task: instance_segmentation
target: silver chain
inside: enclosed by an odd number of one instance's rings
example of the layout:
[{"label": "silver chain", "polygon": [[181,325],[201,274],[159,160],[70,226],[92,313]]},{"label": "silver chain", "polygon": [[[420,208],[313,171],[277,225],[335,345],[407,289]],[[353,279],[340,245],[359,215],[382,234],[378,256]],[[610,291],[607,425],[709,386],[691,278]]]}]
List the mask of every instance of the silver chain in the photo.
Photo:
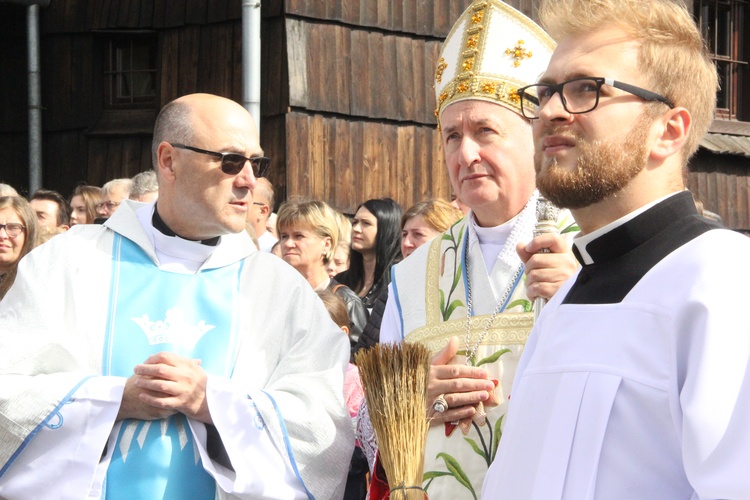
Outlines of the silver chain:
[{"label": "silver chain", "polygon": [[472,303],[472,294],[470,282],[470,273],[468,259],[468,254],[465,263],[466,275],[467,297],[467,309],[466,332],[465,347],[466,353],[466,365],[469,365],[474,357],[478,348],[481,344],[488,332],[491,325],[510,295],[519,276],[523,269],[523,263],[518,267],[505,290],[502,296],[497,303],[478,340],[469,353],[469,349],[471,336],[471,328],[470,324],[471,314],[473,308]]}]

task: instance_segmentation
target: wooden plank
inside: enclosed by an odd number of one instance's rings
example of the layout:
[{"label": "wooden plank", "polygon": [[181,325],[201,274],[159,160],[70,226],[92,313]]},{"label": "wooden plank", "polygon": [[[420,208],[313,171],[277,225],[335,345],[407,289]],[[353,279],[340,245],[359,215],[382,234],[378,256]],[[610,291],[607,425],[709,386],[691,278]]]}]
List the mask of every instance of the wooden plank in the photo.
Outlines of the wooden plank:
[{"label": "wooden plank", "polygon": [[424,62],[422,81],[419,87],[424,90],[421,95],[424,101],[420,103],[423,113],[420,118],[419,122],[430,125],[436,125],[437,121],[434,113],[436,106],[436,99],[434,87],[435,83],[435,73],[440,54],[441,43],[430,41],[416,49],[424,51],[421,58]]},{"label": "wooden plank", "polygon": [[190,0],[185,2],[184,1],[185,9],[185,15],[184,20],[185,24],[204,24],[206,21],[208,7],[207,6],[207,0]]},{"label": "wooden plank", "polygon": [[321,2],[325,4],[325,15],[324,19],[330,20],[341,21],[343,20],[343,0],[328,0],[330,1]]},{"label": "wooden plank", "polygon": [[129,4],[126,11],[122,12],[124,16],[121,20],[122,25],[128,28],[139,28],[150,27],[148,26],[140,26],[140,16],[141,4],[142,0],[130,0]]},{"label": "wooden plank", "polygon": [[362,30],[352,30],[350,35],[351,39],[351,59],[350,88],[349,92],[350,96],[350,114],[356,116],[368,116],[370,109],[370,101],[371,97],[369,82],[371,67],[369,64],[369,37],[368,33]]},{"label": "wooden plank", "polygon": [[417,116],[417,112],[415,108],[415,104],[422,89],[418,88],[416,84],[415,71],[421,74],[418,69],[420,65],[414,65],[418,59],[413,59],[413,50],[415,45],[421,45],[421,42],[408,37],[398,37],[396,41],[395,67],[396,75],[396,80],[394,90],[393,88],[397,103],[397,115],[401,120],[415,121]]},{"label": "wooden plank", "polygon": [[232,46],[232,23],[227,22],[216,24],[200,26],[200,49],[198,61],[198,90],[227,97],[231,96],[231,82],[232,60],[231,54]]},{"label": "wooden plank", "polygon": [[138,22],[138,26],[144,28],[155,28],[154,19],[156,0],[140,0],[140,8]]},{"label": "wooden plank", "polygon": [[335,104],[331,109],[339,113],[346,114],[350,113],[350,90],[352,86],[350,79],[352,74],[351,67],[351,61],[350,28],[341,26],[333,26],[334,50],[333,80],[335,84],[333,99]]},{"label": "wooden plank", "polygon": [[[242,21],[230,21],[232,28],[232,35],[231,44],[232,48],[231,63],[231,98],[236,101],[240,102],[243,96],[242,83],[243,74],[242,59]],[[263,107],[264,95],[268,96],[269,92],[263,93],[263,89],[268,87],[263,87],[263,81],[266,76],[264,71],[263,48],[261,48],[261,116]],[[280,85],[275,87],[276,91],[270,93],[284,95],[285,85]],[[263,26],[260,30],[263,31]]]},{"label": "wooden plank", "polygon": [[162,31],[161,36],[161,59],[160,78],[159,93],[160,91],[159,104],[162,106],[179,96],[179,84],[181,77],[179,70],[180,66],[180,34],[178,30],[171,29]]},{"label": "wooden plank", "polygon": [[[269,42],[261,44],[261,90],[265,106],[261,106],[264,115],[274,115],[286,112],[289,105],[289,94],[290,80],[287,69],[287,59],[288,43],[285,30],[285,21],[281,16],[265,20],[262,24],[262,37]],[[236,30],[241,34],[241,25]],[[241,46],[238,51],[241,58]],[[235,38],[239,37],[237,32]]]},{"label": "wooden plank", "polygon": [[307,151],[305,166],[304,170],[306,186],[302,193],[306,196],[322,197],[324,185],[323,173],[324,167],[323,121],[322,115],[318,114],[313,114],[308,117],[308,131],[306,144],[304,146]]},{"label": "wooden plank", "polygon": [[200,36],[201,36],[200,27],[196,26],[186,26],[179,30],[179,37],[178,48],[176,52],[178,62],[177,95],[184,95],[200,90],[198,86],[198,72],[203,68],[199,68]]},{"label": "wooden plank", "polygon": [[164,27],[175,27],[185,25],[186,9],[185,1],[171,1],[165,0],[164,21]]},{"label": "wooden plank", "polygon": [[328,55],[329,48],[325,46],[326,40],[325,27],[318,23],[304,21],[299,25],[306,33],[306,43],[305,66],[307,70],[305,96],[306,100],[305,107],[310,110],[328,110],[328,102],[329,92],[326,92],[327,77],[331,74],[333,67],[333,58]]},{"label": "wooden plank", "polygon": [[334,174],[336,178],[333,194],[330,198],[331,205],[343,212],[352,212],[356,207],[357,200],[355,198],[354,166],[351,160],[351,147],[352,139],[350,122],[343,119],[334,119],[333,127],[335,142],[333,154],[333,162]]},{"label": "wooden plank", "polygon": [[393,31],[393,16],[391,10],[391,0],[370,0],[371,3],[375,3],[376,7],[376,26],[384,30]]},{"label": "wooden plank", "polygon": [[305,22],[293,19],[286,19],[287,60],[287,64],[289,79],[289,105],[306,108],[308,105],[308,82],[307,57],[308,29]]},{"label": "wooden plank", "polygon": [[161,28],[165,27],[166,19],[166,11],[168,7],[169,0],[154,0],[153,17],[153,26],[156,28]]},{"label": "wooden plank", "polygon": [[370,32],[368,35],[368,58],[367,60],[371,77],[369,81],[365,80],[369,86],[370,98],[370,105],[367,114],[368,117],[379,118],[385,117],[384,111],[386,102],[385,93],[390,91],[385,81],[381,77],[385,72],[385,62],[383,58],[384,48],[384,37],[382,33],[378,32]]},{"label": "wooden plank", "polygon": [[371,27],[377,27],[377,1],[373,0],[363,0],[360,4],[360,13],[358,25],[362,26]]},{"label": "wooden plank", "polygon": [[433,30],[434,15],[433,11],[434,7],[433,0],[417,0],[417,14],[416,33],[420,35],[424,35],[428,36],[433,34]]},{"label": "wooden plank", "polygon": [[399,32],[404,32],[403,0],[390,0],[391,26],[391,30]]},{"label": "wooden plank", "polygon": [[394,199],[404,201],[403,208],[409,208],[405,205],[409,205],[412,198],[413,180],[413,174],[420,167],[417,163],[413,161],[415,157],[415,136],[414,126],[401,125],[396,127],[395,133],[396,135],[396,164],[401,166],[397,174],[398,182],[396,182],[396,193],[394,193]]},{"label": "wooden plank", "polygon": [[365,2],[370,0],[341,0],[342,4],[342,9],[341,18],[342,22],[353,25],[360,25],[360,16],[361,2]]},{"label": "wooden plank", "polygon": [[739,219],[737,200],[737,177],[731,171],[724,174],[725,182],[725,197],[727,201],[727,215],[728,221],[725,221],[729,227],[733,228],[738,227]]},{"label": "wooden plank", "polygon": [[391,119],[403,120],[404,118],[398,106],[398,94],[402,91],[403,85],[398,76],[398,69],[396,64],[393,63],[397,61],[397,42],[400,37],[391,35],[383,35],[382,64],[382,72],[376,73],[378,76],[376,84],[379,83],[383,98],[383,107],[380,112],[381,116]]},{"label": "wooden plank", "polygon": [[403,22],[403,31],[409,33],[417,33],[417,0],[403,0],[402,4],[401,15]]}]

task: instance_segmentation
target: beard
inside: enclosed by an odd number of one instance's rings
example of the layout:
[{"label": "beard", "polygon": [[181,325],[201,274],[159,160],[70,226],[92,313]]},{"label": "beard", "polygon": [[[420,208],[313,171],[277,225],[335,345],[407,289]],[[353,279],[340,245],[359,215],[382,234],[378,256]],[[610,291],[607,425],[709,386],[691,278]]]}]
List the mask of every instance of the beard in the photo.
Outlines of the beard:
[{"label": "beard", "polygon": [[646,164],[648,153],[646,145],[650,124],[654,121],[643,113],[623,139],[589,141],[574,133],[569,132],[561,133],[550,127],[548,134],[564,135],[575,140],[575,147],[578,152],[577,164],[573,170],[560,165],[557,158],[544,159],[539,148],[535,152],[536,183],[540,193],[558,207],[574,209],[584,208],[597,203],[617,193],[642,171]]}]

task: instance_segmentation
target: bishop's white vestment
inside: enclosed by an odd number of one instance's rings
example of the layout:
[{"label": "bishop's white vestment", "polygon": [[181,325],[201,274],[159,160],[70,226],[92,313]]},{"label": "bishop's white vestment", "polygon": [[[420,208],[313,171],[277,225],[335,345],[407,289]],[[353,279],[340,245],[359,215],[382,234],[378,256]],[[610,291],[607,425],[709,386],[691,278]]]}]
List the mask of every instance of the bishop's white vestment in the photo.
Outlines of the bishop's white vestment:
[{"label": "bishop's white vestment", "polygon": [[[381,328],[381,342],[418,342],[427,346],[434,355],[455,335],[461,343],[453,363],[465,363],[467,314],[471,316],[469,350],[478,345],[472,364],[486,369],[490,378],[500,381],[495,392],[501,405],[486,409],[487,421],[482,427],[473,423],[464,436],[462,430],[446,428],[442,425],[430,427],[425,452],[425,482],[423,486],[431,500],[471,499],[480,494],[484,477],[498,450],[508,395],[519,358],[534,321],[533,304],[527,299],[522,263],[516,252],[516,243],[531,241],[536,221],[536,193],[520,214],[510,221],[495,228],[481,228],[474,223],[470,214],[430,242],[422,246],[406,259],[393,267],[389,296]],[[560,213],[557,227],[562,232],[577,231],[568,211]],[[482,339],[482,334],[498,304],[501,313],[496,315]],[[469,289],[471,289],[471,311],[469,311]]]}]

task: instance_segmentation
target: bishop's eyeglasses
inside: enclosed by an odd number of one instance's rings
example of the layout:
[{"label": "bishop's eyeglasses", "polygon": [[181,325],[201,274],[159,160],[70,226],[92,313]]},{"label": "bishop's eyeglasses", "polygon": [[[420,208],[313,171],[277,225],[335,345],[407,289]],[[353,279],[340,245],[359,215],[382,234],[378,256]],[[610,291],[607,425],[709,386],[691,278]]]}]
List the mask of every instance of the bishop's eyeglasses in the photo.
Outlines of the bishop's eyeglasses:
[{"label": "bishop's eyeglasses", "polygon": [[213,156],[221,159],[221,169],[225,174],[232,175],[238,175],[242,170],[246,162],[250,162],[253,174],[257,178],[264,177],[270,165],[270,159],[262,156],[248,158],[238,153],[228,153],[216,152],[176,143],[170,143],[173,147],[192,151],[207,155]]},{"label": "bishop's eyeglasses", "polygon": [[545,83],[539,83],[519,88],[517,92],[521,101],[521,108],[523,116],[529,119],[538,119],[541,109],[546,105],[555,93],[559,93],[564,110],[571,114],[583,114],[594,110],[598,105],[602,86],[606,84],[637,96],[647,101],[656,101],[664,103],[671,108],[675,107],[671,100],[657,93],[632,85],[604,77],[582,77],[555,84]]}]

